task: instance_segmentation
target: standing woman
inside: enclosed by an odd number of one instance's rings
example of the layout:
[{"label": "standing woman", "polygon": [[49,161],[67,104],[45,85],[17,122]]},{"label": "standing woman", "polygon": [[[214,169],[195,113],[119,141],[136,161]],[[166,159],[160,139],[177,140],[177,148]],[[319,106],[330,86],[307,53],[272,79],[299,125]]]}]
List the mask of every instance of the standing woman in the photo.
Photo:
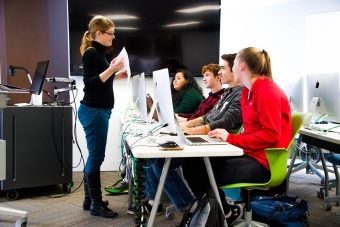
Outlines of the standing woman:
[{"label": "standing woman", "polygon": [[83,210],[90,210],[91,215],[100,216],[107,218],[114,218],[118,214],[107,207],[109,201],[102,201],[102,196],[100,178],[100,169],[101,165],[104,160],[110,116],[114,105],[113,80],[118,79],[126,78],[126,74],[123,70],[123,59],[119,60],[115,58],[110,63],[106,60],[105,51],[106,47],[111,46],[114,35],[114,31],[115,25],[110,19],[102,16],[94,16],[91,20],[88,26],[88,31],[85,32],[81,43],[80,50],[82,57],[82,61],[84,74],[83,78],[84,84],[84,96],[80,103],[78,114],[79,119],[84,129],[86,137],[87,147],[89,154],[84,170],[84,186],[85,196],[83,206]]},{"label": "standing woman", "polygon": [[198,84],[191,73],[185,69],[180,69],[176,71],[175,75],[172,80],[171,86],[171,90],[174,112],[177,113],[183,113],[185,114],[194,113],[204,98],[202,88]]}]

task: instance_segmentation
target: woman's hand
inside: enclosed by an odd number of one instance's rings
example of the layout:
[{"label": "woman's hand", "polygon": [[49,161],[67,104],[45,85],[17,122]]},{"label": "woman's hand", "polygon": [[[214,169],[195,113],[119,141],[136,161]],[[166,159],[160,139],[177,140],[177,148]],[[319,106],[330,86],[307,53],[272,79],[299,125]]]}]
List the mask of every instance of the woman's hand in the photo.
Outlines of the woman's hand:
[{"label": "woman's hand", "polygon": [[217,129],[210,131],[208,134],[209,137],[218,138],[219,138],[224,141],[226,141],[228,137],[229,133],[224,129]]},{"label": "woman's hand", "polygon": [[124,60],[123,58],[119,59],[119,60],[118,62],[117,58],[114,58],[110,63],[109,67],[112,71],[112,75],[114,72],[118,72],[124,69]]},{"label": "woman's hand", "polygon": [[124,79],[128,77],[127,72],[127,71],[128,70],[124,69],[119,71],[115,74],[115,80],[120,79]]}]

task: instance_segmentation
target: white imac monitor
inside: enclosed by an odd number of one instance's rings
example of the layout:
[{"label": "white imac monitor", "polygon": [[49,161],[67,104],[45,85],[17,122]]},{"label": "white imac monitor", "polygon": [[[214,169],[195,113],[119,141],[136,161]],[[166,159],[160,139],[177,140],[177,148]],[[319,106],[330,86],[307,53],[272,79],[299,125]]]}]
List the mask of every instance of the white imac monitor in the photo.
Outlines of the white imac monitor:
[{"label": "white imac monitor", "polygon": [[319,121],[328,121],[333,122],[340,123],[340,85],[339,74],[335,73],[322,73],[318,74],[307,74],[306,76],[307,98],[307,102],[310,103],[313,97],[320,97],[317,103],[312,117],[313,121],[319,119]]},{"label": "white imac monitor", "polygon": [[142,115],[145,121],[147,121],[148,117],[147,112],[146,92],[145,74],[143,73],[141,73],[141,74],[137,76],[138,80],[137,93],[139,98],[137,106],[139,107],[140,114]]},{"label": "white imac monitor", "polygon": [[296,111],[303,112],[304,107],[303,87],[303,77],[298,77],[300,78],[295,78],[285,83],[285,94],[286,94],[290,104],[291,108],[292,111]]},{"label": "white imac monitor", "polygon": [[143,119],[143,120],[147,121],[148,116],[147,115],[147,109],[146,96],[146,92],[145,77],[144,73],[143,73],[131,77],[132,85],[132,98],[134,113],[138,112],[137,113],[142,115]]},{"label": "white imac monitor", "polygon": [[170,85],[169,80],[169,72],[167,68],[159,70],[153,72],[154,97],[154,104],[156,101],[157,105],[156,108],[158,116],[159,122],[166,123],[168,124],[168,129],[172,132],[176,132],[176,127],[174,119],[174,115]]}]

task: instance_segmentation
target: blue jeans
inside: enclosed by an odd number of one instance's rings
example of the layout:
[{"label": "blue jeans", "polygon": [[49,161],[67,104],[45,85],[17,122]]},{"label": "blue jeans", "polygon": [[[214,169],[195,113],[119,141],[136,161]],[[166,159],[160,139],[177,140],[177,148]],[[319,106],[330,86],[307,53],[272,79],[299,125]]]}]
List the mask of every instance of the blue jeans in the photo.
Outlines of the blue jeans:
[{"label": "blue jeans", "polygon": [[[170,199],[175,206],[177,210],[181,210],[186,209],[188,205],[192,203],[194,199],[194,197],[189,190],[182,179],[178,174],[175,169],[179,167],[184,163],[184,159],[178,158],[173,158],[171,161],[167,177],[164,185],[164,189]],[[150,199],[154,199],[159,182],[165,161],[166,160],[162,158],[158,158],[153,160],[152,169],[150,168],[146,169],[146,196]]]},{"label": "blue jeans", "polygon": [[85,167],[85,173],[89,174],[93,173],[100,172],[100,167],[105,158],[105,154],[107,138],[109,123],[109,121],[112,111],[111,109],[93,108],[83,104],[80,104],[78,111],[78,116],[79,120],[83,127],[85,133],[87,145],[88,153],[89,153],[87,161]]}]

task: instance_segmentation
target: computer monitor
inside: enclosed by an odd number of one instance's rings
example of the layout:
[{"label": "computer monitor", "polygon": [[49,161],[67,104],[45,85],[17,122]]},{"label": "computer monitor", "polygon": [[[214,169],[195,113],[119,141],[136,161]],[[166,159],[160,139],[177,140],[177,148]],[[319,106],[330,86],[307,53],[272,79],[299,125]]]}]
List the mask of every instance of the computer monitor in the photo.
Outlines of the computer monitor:
[{"label": "computer monitor", "polygon": [[296,111],[303,112],[304,107],[303,86],[303,76],[296,78],[290,80],[285,83],[285,94],[286,94],[290,104],[291,108],[292,111]]},{"label": "computer monitor", "polygon": [[146,74],[142,73],[138,76],[139,81],[138,82],[138,91],[137,91],[139,98],[138,104],[139,110],[145,121],[147,121],[148,117],[147,110],[146,91],[145,75]]},{"label": "computer monitor", "polygon": [[307,98],[307,102],[310,103],[313,97],[319,97],[318,101],[315,108],[312,119],[314,120],[319,119],[319,121],[328,121],[340,123],[340,87],[339,74],[335,73],[320,73],[318,74],[310,74],[306,75]]},{"label": "computer monitor", "polygon": [[153,72],[154,97],[153,101],[157,103],[156,109],[158,114],[158,118],[160,122],[167,123],[168,125],[167,124],[168,129],[172,132],[176,132],[176,127],[174,119],[174,112],[173,108],[171,91],[170,87],[169,76],[169,72],[167,68],[159,70]]},{"label": "computer monitor", "polygon": [[143,120],[147,121],[148,119],[147,111],[146,92],[145,76],[144,73],[140,73],[142,74],[135,75],[131,77],[132,85],[132,99],[134,112],[137,111],[139,115],[140,114],[141,114],[143,118]]},{"label": "computer monitor", "polygon": [[30,90],[31,90],[32,94],[39,95],[40,95],[45,80],[46,74],[48,68],[49,62],[49,60],[45,60],[47,61],[41,61],[37,63],[36,71],[35,72],[32,82]]}]

